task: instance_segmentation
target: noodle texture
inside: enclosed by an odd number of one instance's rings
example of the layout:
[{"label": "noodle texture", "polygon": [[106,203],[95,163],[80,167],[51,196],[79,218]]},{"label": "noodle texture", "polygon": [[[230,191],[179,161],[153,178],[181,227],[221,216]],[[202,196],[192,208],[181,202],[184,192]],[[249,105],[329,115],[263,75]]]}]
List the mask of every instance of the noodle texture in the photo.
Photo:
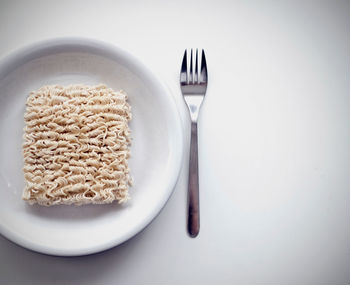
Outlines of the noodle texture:
[{"label": "noodle texture", "polygon": [[25,187],[22,198],[32,204],[36,203],[46,206],[62,204],[73,204],[77,205],[88,204],[106,204],[115,201],[122,203],[129,199],[128,189],[131,184],[131,178],[129,174],[128,159],[130,155],[129,149],[131,141],[128,123],[131,119],[131,109],[127,101],[127,94],[122,91],[116,92],[104,85],[91,86],[81,85],[73,85],[67,86],[51,85],[42,87],[38,90],[31,92],[27,100],[26,111],[24,117],[25,122],[23,147]]}]

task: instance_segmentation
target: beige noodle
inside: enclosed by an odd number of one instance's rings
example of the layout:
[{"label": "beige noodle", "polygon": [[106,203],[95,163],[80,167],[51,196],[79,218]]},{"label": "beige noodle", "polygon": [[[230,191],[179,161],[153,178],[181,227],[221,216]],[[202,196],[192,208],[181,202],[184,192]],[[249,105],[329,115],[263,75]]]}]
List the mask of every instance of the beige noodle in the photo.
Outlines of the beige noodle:
[{"label": "beige noodle", "polygon": [[128,123],[131,119],[131,112],[126,93],[122,91],[116,92],[103,85],[92,86],[78,85],[62,86],[53,85],[41,87],[39,90],[31,92],[27,100],[27,106],[24,118],[25,122],[23,147],[25,187],[22,198],[32,204],[36,203],[47,206],[62,204],[101,204],[110,203],[115,200],[122,203],[129,199],[128,187],[131,183],[128,164],[130,153],[129,148],[131,141]]}]

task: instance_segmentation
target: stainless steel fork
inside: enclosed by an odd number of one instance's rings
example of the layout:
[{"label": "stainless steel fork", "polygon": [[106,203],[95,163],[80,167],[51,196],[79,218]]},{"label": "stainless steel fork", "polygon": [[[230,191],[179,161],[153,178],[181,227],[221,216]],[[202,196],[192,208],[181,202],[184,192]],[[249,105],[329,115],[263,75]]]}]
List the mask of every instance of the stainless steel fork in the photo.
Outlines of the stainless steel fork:
[{"label": "stainless steel fork", "polygon": [[193,51],[191,48],[190,59],[190,69],[187,68],[187,50],[185,50],[180,73],[180,84],[182,93],[185,101],[189,109],[191,118],[191,136],[190,153],[189,170],[188,193],[188,232],[191,237],[195,237],[198,235],[200,226],[199,203],[199,186],[198,163],[198,148],[197,125],[199,110],[205,95],[207,87],[207,65],[204,50],[202,50],[201,57],[201,63],[200,74],[198,68],[199,61],[198,54],[198,49],[196,49],[194,66],[195,67],[193,72]]}]

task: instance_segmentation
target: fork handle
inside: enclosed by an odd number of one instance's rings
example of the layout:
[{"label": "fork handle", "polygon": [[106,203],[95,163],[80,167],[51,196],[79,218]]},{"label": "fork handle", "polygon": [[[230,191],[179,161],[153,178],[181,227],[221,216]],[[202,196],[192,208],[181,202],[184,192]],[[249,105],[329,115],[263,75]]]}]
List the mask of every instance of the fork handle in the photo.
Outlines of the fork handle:
[{"label": "fork handle", "polygon": [[197,122],[192,120],[191,127],[191,134],[190,153],[189,170],[188,193],[188,232],[190,236],[194,238],[198,235],[200,226],[199,209],[199,187],[198,164],[198,145],[197,126]]}]

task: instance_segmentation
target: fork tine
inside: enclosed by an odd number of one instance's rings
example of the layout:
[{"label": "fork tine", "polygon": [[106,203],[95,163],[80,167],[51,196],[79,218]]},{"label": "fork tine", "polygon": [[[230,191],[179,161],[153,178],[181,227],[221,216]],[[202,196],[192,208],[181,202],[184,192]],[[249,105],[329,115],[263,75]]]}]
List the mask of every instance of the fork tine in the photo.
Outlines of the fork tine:
[{"label": "fork tine", "polygon": [[192,82],[193,84],[193,55],[192,57],[193,53],[192,49],[191,49],[190,64],[189,80],[190,85]]},{"label": "fork tine", "polygon": [[188,81],[187,74],[187,50],[185,50],[182,63],[180,77],[180,83],[183,84],[187,84],[187,79]]},{"label": "fork tine", "polygon": [[199,83],[198,66],[198,47],[196,50],[195,62],[195,66],[194,79],[194,83],[197,84]]},{"label": "fork tine", "polygon": [[202,52],[201,69],[201,82],[203,83],[207,83],[207,67],[205,55],[204,50],[203,48]]}]

